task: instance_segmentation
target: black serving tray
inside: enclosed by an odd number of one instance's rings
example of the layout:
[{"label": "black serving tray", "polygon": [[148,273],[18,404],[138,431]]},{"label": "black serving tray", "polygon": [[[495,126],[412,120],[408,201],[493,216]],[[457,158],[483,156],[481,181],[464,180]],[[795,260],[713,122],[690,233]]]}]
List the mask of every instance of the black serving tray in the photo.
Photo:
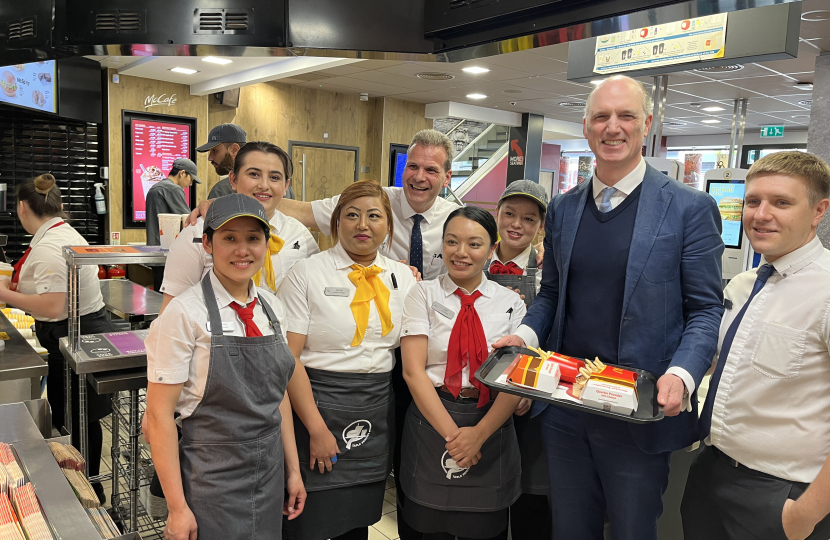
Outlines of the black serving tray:
[{"label": "black serving tray", "polygon": [[595,408],[571,401],[554,398],[549,394],[542,392],[524,389],[507,383],[497,383],[496,379],[505,371],[518,354],[537,355],[534,351],[520,347],[505,347],[500,349],[495,349],[475,373],[475,377],[491,389],[550,404],[616,419],[632,423],[643,424],[661,420],[664,416],[663,408],[657,402],[656,382],[657,378],[653,373],[643,370],[626,366],[616,366],[639,374],[637,381],[638,403],[638,409],[631,414],[627,415]]}]

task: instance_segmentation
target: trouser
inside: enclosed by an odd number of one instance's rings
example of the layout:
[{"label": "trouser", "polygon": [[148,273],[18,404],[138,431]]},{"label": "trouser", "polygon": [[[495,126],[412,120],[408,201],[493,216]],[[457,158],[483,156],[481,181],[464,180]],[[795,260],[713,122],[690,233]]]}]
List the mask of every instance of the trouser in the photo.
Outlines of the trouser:
[{"label": "trouser", "polygon": [[[737,463],[715,447],[705,447],[696,458],[690,470],[681,507],[684,540],[787,540],[782,525],[782,511],[786,499],[798,499],[807,488],[808,484],[784,480],[749,468]],[[830,537],[830,517],[825,517],[815,528],[808,540],[825,540]]]},{"label": "trouser", "polygon": [[549,496],[523,493],[515,503],[510,507],[510,525],[511,537],[515,540],[552,540],[550,500]]},{"label": "trouser", "polygon": [[160,292],[163,281],[164,273],[164,266],[158,266],[156,267],[152,267],[153,279],[153,291]]},{"label": "trouser", "polygon": [[552,503],[553,533],[555,538],[565,540],[603,540],[604,521],[607,512],[613,540],[657,540],[657,521],[662,512],[662,496],[668,484],[669,468],[671,453],[647,454],[641,450],[633,439],[628,425],[621,421],[553,406],[548,406],[542,413],[542,435],[548,457]]}]

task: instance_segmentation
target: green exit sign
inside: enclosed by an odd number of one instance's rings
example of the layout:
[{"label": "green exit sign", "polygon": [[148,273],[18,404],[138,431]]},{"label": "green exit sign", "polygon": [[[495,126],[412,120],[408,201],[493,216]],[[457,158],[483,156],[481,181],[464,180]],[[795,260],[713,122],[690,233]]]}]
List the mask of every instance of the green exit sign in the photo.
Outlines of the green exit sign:
[{"label": "green exit sign", "polygon": [[761,128],[761,138],[766,138],[783,137],[784,131],[784,126],[783,125],[779,126],[765,126]]}]

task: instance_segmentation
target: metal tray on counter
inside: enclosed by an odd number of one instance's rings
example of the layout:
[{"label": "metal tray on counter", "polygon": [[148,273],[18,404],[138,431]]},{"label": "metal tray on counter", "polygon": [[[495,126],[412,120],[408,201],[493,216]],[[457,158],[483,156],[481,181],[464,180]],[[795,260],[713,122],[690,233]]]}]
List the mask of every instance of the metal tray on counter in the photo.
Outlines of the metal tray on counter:
[{"label": "metal tray on counter", "polygon": [[661,420],[664,416],[663,408],[657,402],[656,382],[657,378],[653,373],[640,369],[624,366],[617,366],[623,369],[635,372],[639,375],[637,380],[638,408],[630,415],[623,414],[590,407],[573,401],[555,398],[544,392],[524,389],[510,384],[496,382],[497,378],[506,370],[518,354],[524,354],[532,356],[538,356],[534,351],[520,347],[505,347],[493,351],[476,372],[475,377],[491,389],[550,404],[633,423],[642,424]]}]

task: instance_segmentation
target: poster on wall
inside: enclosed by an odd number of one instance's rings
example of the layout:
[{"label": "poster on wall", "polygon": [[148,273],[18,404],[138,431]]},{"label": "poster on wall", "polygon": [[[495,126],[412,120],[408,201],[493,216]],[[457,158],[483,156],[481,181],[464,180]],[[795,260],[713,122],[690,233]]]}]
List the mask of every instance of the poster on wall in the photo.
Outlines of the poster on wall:
[{"label": "poster on wall", "polygon": [[703,154],[693,154],[687,153],[685,155],[684,178],[684,183],[699,190],[702,189],[702,181],[703,177],[702,170],[702,164]]},{"label": "poster on wall", "polygon": [[[160,181],[166,178],[171,170],[174,161],[179,158],[186,158],[195,161],[194,144],[193,137],[195,133],[196,122],[195,118],[181,117],[124,111],[123,115],[124,145],[125,156],[124,173],[125,184],[124,189],[124,228],[143,228],[146,217],[146,197],[150,189]],[[186,202],[192,209],[195,199],[195,184],[185,191]]]},{"label": "poster on wall", "polygon": [[728,13],[717,14],[599,36],[596,41],[594,73],[609,74],[720,58],[724,57]]},{"label": "poster on wall", "polygon": [[0,102],[8,104],[52,113],[56,113],[56,69],[54,60],[6,66],[0,69]]}]

